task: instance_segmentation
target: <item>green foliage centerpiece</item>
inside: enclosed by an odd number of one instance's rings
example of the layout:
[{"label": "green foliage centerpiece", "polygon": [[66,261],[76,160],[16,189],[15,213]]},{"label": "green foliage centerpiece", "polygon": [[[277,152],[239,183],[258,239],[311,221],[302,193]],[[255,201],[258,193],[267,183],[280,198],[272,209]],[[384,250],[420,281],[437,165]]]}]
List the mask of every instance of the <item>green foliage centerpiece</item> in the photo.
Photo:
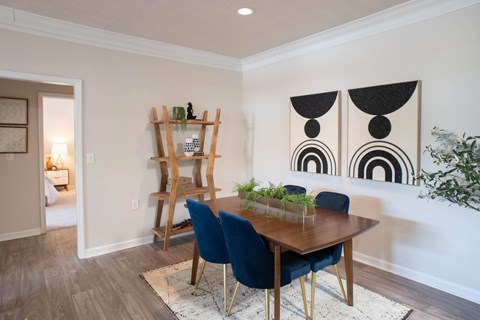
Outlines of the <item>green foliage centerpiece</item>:
[{"label": "green foliage centerpiece", "polygon": [[434,163],[438,167],[437,171],[429,172],[422,170],[418,178],[423,181],[427,190],[427,194],[420,194],[419,198],[439,199],[448,201],[452,203],[478,211],[480,211],[480,149],[479,144],[480,136],[466,136],[465,133],[460,137],[448,131],[434,127],[431,133],[438,145],[437,147],[427,146],[425,152],[429,153]]},{"label": "green foliage centerpiece", "polygon": [[271,210],[271,208],[276,208],[303,215],[304,216],[310,216],[315,214],[315,206],[316,204],[314,196],[303,194],[287,194],[285,189],[281,183],[277,185],[270,182],[268,187],[257,188],[261,184],[253,178],[244,183],[235,183],[234,191],[238,192],[239,197],[246,200],[245,208],[252,211],[255,207],[255,203],[260,203],[266,205],[268,214]]}]

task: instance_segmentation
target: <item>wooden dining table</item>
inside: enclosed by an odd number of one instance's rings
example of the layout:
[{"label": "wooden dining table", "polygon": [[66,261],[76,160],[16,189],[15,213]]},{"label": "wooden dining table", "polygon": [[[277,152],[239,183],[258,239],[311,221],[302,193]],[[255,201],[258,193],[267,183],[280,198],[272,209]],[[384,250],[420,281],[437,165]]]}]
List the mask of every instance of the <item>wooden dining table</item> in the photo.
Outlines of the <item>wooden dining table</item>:
[{"label": "wooden dining table", "polygon": [[[315,214],[311,216],[304,216],[257,204],[253,210],[245,210],[245,200],[241,199],[236,196],[232,196],[204,201],[217,217],[220,210],[242,217],[248,220],[259,234],[269,241],[274,252],[274,319],[280,319],[280,281],[281,251],[290,250],[302,255],[310,253],[340,243],[344,243],[344,256],[347,290],[348,305],[353,307],[353,238],[367,231],[377,225],[379,221],[363,217],[317,208]],[[195,242],[193,253],[191,284],[195,284],[199,258],[198,248]]]}]

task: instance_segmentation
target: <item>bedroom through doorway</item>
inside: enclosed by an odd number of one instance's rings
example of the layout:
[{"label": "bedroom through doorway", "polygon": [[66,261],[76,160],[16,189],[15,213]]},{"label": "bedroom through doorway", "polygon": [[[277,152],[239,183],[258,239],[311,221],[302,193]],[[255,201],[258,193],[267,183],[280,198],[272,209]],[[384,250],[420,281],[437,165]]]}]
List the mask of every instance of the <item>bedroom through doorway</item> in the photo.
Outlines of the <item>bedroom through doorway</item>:
[{"label": "bedroom through doorway", "polygon": [[77,223],[75,179],[76,172],[75,167],[75,159],[74,104],[74,100],[73,95],[69,95],[49,93],[39,93],[39,100],[42,104],[43,114],[43,159],[45,159],[45,231],[49,231],[58,229],[75,227]]}]

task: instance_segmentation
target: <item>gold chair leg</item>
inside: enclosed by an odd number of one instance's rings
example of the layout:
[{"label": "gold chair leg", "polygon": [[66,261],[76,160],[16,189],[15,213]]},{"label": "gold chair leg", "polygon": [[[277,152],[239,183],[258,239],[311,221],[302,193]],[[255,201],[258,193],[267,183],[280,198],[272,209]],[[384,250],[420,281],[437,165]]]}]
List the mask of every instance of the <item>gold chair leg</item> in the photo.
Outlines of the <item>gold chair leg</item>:
[{"label": "gold chair leg", "polygon": [[223,267],[223,273],[224,291],[224,311],[227,312],[227,264],[224,264]]},{"label": "gold chair leg", "polygon": [[266,320],[269,320],[270,318],[270,313],[269,300],[270,302],[269,294],[269,290],[267,289],[265,289],[265,310]]},{"label": "gold chair leg", "polygon": [[337,279],[339,283],[343,297],[346,301],[348,301],[347,298],[341,278],[339,274],[339,272],[337,264],[333,265],[334,268],[336,273]]},{"label": "gold chair leg", "polygon": [[302,294],[302,298],[304,306],[305,319],[307,320],[309,319],[308,312],[308,308],[306,299],[305,284],[305,276],[302,276],[299,278],[300,282],[301,290]]},{"label": "gold chair leg", "polygon": [[316,281],[316,272],[312,271],[311,274],[312,279],[311,280],[311,313],[310,318],[313,320],[314,318],[314,311],[315,299]]},{"label": "gold chair leg", "polygon": [[195,289],[198,289],[198,287],[202,277],[206,264],[206,260],[204,260],[201,267],[200,273],[195,285]]},{"label": "gold chair leg", "polygon": [[226,316],[229,316],[233,305],[235,301],[240,284],[240,282],[237,282],[232,298],[229,308],[228,308]]}]

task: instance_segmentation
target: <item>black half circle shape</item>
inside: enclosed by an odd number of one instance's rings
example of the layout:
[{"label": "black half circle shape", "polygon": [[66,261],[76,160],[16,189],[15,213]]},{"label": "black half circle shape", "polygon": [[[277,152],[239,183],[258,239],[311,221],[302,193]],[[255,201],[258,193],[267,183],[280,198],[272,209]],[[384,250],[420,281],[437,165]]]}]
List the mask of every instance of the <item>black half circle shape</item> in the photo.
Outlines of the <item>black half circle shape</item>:
[{"label": "black half circle shape", "polygon": [[349,90],[349,95],[355,106],[364,112],[373,115],[385,115],[393,112],[401,108],[412,96],[417,86],[418,81],[414,81],[410,82],[407,82],[363,88]]},{"label": "black half circle shape", "polygon": [[312,119],[320,117],[326,114],[332,107],[336,100],[338,95],[338,90],[333,92],[307,95],[303,96],[291,97],[291,102],[293,107],[298,114],[305,118]]}]

